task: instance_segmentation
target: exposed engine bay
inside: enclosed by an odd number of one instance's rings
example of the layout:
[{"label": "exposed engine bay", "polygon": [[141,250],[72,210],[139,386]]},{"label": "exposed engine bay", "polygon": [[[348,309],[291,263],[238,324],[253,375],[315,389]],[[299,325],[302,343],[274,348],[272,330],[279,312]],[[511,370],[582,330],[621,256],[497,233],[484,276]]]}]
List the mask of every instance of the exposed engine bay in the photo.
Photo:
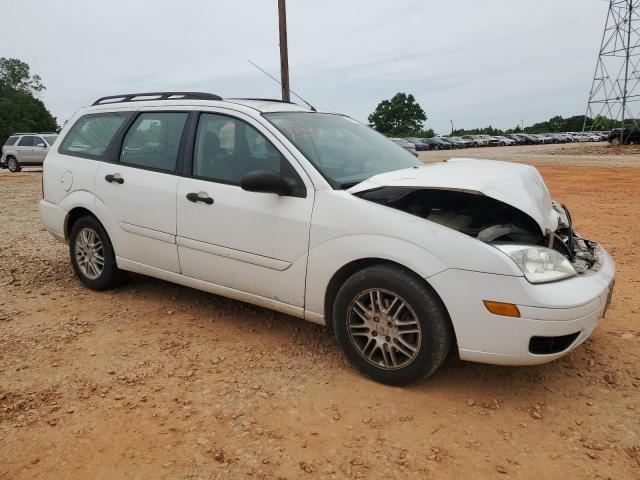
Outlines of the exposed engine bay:
[{"label": "exposed engine bay", "polygon": [[486,243],[512,243],[547,246],[561,253],[569,259],[579,274],[598,269],[598,258],[595,251],[597,244],[582,238],[573,230],[570,214],[562,204],[554,202],[553,207],[559,214],[558,227],[555,232],[542,232],[539,225],[528,215],[515,207],[477,192],[454,190],[388,186],[355,193],[361,198],[401,210],[458,231]]}]

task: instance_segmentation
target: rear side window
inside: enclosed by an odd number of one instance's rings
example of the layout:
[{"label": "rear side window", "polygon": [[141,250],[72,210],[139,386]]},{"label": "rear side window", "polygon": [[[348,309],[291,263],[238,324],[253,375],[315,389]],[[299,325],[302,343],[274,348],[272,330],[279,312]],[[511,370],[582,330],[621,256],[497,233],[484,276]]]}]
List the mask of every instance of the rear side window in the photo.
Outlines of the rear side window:
[{"label": "rear side window", "polygon": [[23,136],[18,144],[18,146],[33,146],[34,144],[34,137],[32,136]]},{"label": "rear side window", "polygon": [[128,131],[123,142],[120,161],[127,164],[137,166],[165,171],[174,171],[176,167],[178,152],[184,127],[189,113],[183,112],[147,112],[139,115]]},{"label": "rear side window", "polygon": [[10,146],[14,145],[17,141],[19,137],[15,136],[10,136],[6,141],[4,145],[6,146]]},{"label": "rear side window", "polygon": [[118,130],[130,114],[122,112],[115,112],[113,113],[89,114],[82,117],[74,124],[64,139],[60,147],[60,153],[79,156],[98,157],[102,156]]}]

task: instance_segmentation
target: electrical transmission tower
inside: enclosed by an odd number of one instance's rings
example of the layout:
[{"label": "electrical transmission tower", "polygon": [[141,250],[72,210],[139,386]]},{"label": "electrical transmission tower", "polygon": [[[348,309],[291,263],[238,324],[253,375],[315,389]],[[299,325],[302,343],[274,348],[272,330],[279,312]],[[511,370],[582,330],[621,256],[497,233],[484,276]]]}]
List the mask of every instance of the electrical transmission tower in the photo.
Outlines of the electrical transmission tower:
[{"label": "electrical transmission tower", "polygon": [[608,13],[586,112],[583,130],[607,130],[615,126],[640,125],[640,0],[610,0]]}]

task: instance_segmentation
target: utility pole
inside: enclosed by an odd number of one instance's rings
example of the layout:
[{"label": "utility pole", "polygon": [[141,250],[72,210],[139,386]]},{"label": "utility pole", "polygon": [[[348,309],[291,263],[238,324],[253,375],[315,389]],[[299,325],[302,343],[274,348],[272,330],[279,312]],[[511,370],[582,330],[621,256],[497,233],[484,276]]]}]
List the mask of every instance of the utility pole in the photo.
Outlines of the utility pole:
[{"label": "utility pole", "polygon": [[454,128],[453,120],[450,120],[451,124],[451,133],[453,136]]},{"label": "utility pole", "polygon": [[289,76],[288,61],[287,33],[286,24],[286,9],[285,0],[278,0],[279,28],[279,40],[280,52],[281,74],[282,100],[286,102],[290,102]]}]

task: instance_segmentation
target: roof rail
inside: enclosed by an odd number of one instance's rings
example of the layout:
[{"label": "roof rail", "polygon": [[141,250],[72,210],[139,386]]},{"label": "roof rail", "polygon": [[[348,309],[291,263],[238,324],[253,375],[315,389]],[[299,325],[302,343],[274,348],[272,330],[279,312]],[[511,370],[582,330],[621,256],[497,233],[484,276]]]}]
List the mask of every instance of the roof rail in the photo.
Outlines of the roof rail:
[{"label": "roof rail", "polygon": [[104,104],[109,104],[136,101],[172,100],[182,100],[186,99],[199,100],[222,100],[222,97],[211,93],[195,92],[148,92],[146,93],[138,93],[115,95],[102,97],[95,101],[92,106]]},{"label": "roof rail", "polygon": [[239,100],[260,101],[265,101],[283,103],[295,104],[294,102],[282,100],[282,99],[261,98],[249,98],[239,97],[235,97],[233,98],[229,98],[229,100]]}]

